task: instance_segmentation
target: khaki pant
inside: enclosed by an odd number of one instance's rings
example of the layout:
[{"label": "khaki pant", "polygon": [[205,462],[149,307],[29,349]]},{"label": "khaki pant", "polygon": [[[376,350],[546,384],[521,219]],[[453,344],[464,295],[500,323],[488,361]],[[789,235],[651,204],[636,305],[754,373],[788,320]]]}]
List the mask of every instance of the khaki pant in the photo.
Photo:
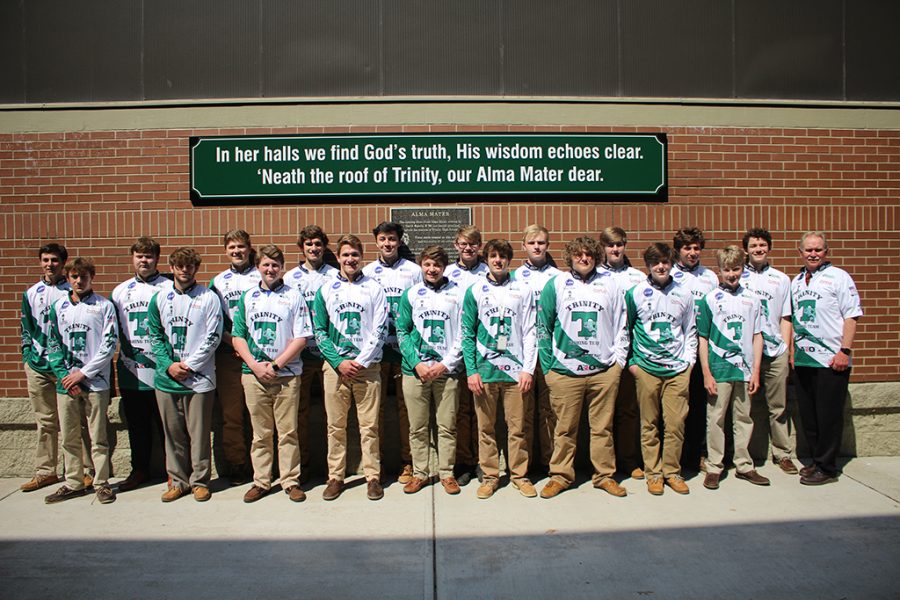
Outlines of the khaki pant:
[{"label": "khaki pant", "polygon": [[223,346],[216,353],[216,373],[217,387],[216,392],[220,406],[223,420],[222,439],[222,448],[225,459],[230,466],[246,465],[248,461],[248,453],[244,428],[246,403],[241,379],[243,362],[235,356],[231,349]]},{"label": "khaki pant", "polygon": [[37,444],[35,458],[35,474],[38,476],[55,475],[57,471],[58,457],[58,436],[60,428],[56,388],[56,375],[35,371],[27,362],[24,366],[27,382],[27,388],[33,409],[37,428]]},{"label": "khaki pant", "polygon": [[750,402],[747,392],[747,384],[742,381],[737,382],[716,382],[717,394],[708,396],[707,411],[707,471],[711,473],[721,473],[724,468],[725,440],[725,421],[729,404],[732,408],[734,452],[734,463],[737,471],[742,473],[751,471],[754,467],[748,448],[753,429],[753,424],[750,414]]},{"label": "khaki pant", "polygon": [[307,470],[311,463],[311,438],[309,424],[312,396],[311,392],[313,381],[317,381],[323,387],[323,361],[312,361],[308,360],[304,362],[299,387],[298,416],[297,430],[299,441],[301,470]]},{"label": "khaki pant", "polygon": [[91,456],[95,469],[94,486],[108,485],[110,471],[110,452],[107,433],[108,421],[107,411],[110,399],[110,390],[86,392],[76,398],[63,394],[57,395],[62,436],[62,445],[65,462],[66,486],[74,490],[84,489],[84,473],[82,423],[86,417],[91,443]]},{"label": "khaki pant", "polygon": [[534,437],[537,436],[540,451],[536,457],[532,457],[532,461],[536,458],[542,466],[549,465],[553,449],[556,418],[550,403],[550,394],[541,366],[537,364],[534,374],[534,384],[531,390],[524,394],[526,405],[526,443],[530,452],[534,447]]},{"label": "khaki pant", "polygon": [[464,369],[460,374],[460,384],[457,388],[458,405],[457,410],[456,437],[456,465],[473,466],[477,464],[476,451],[478,424],[474,404],[473,396],[467,385],[467,374]]},{"label": "khaki pant", "polygon": [[[669,477],[682,474],[680,462],[689,402],[688,398],[691,368],[670,378],[661,378],[653,375],[638,367],[635,377],[637,401],[639,406],[641,425],[641,444],[645,474],[649,477],[658,476]],[[662,417],[664,436],[660,445],[660,416]]]},{"label": "khaki pant", "polygon": [[619,385],[615,411],[614,428],[615,449],[618,469],[622,472],[628,472],[642,464],[641,454],[640,419],[636,391],[636,385],[634,377],[626,368],[622,373]]},{"label": "khaki pant", "polygon": [[211,475],[211,444],[210,435],[214,397],[213,392],[185,394],[171,394],[157,390],[156,397],[165,432],[166,467],[172,486],[187,489],[197,486],[208,487]]},{"label": "khaki pant", "polygon": [[485,394],[481,396],[474,395],[474,403],[478,426],[478,448],[479,462],[485,478],[499,479],[499,452],[496,436],[496,424],[498,405],[502,401],[508,430],[507,451],[507,464],[511,480],[518,480],[526,478],[528,465],[529,453],[527,448],[524,428],[525,420],[525,402],[517,384],[512,382],[505,383],[484,383]]},{"label": "khaki pant", "polygon": [[567,376],[551,371],[545,375],[550,391],[550,401],[557,418],[554,440],[554,450],[550,464],[550,477],[567,488],[574,482],[575,474],[574,465],[579,424],[583,404],[587,401],[590,430],[590,455],[594,470],[593,481],[597,483],[615,474],[615,454],[612,431],[616,395],[622,367],[615,364],[604,372],[580,377]]},{"label": "khaki pant", "polygon": [[250,454],[254,472],[254,485],[266,490],[272,487],[273,443],[276,431],[278,439],[278,462],[281,487],[286,490],[298,484],[300,472],[300,453],[297,429],[297,420],[300,376],[281,377],[276,382],[268,384],[262,383],[253,374],[243,374],[241,378],[253,431],[253,435]]},{"label": "khaki pant", "polygon": [[356,379],[350,382],[343,381],[335,369],[326,361],[323,366],[324,376],[324,389],[328,444],[328,454],[327,458],[329,477],[342,482],[345,478],[347,451],[347,419],[351,404],[355,402],[359,427],[363,470],[367,480],[378,479],[380,475],[380,458],[378,422],[381,391],[381,364],[374,364],[360,372]]},{"label": "khaki pant", "polygon": [[457,388],[459,384],[459,375],[446,375],[428,382],[423,382],[414,376],[404,374],[402,382],[404,397],[410,424],[409,442],[415,477],[426,479],[430,477],[429,461],[430,447],[430,418],[432,402],[434,403],[437,429],[437,460],[439,477],[443,479],[453,475],[456,450]]},{"label": "khaki pant", "polygon": [[767,406],[769,418],[769,428],[773,457],[777,461],[783,458],[792,458],[795,452],[796,444],[796,434],[787,409],[787,381],[789,370],[789,362],[788,351],[775,358],[763,357],[761,364],[762,389],[753,397],[757,399],[764,398]]},{"label": "khaki pant", "polygon": [[[379,431],[384,432],[384,417],[387,404],[389,381],[393,380],[395,384],[396,396],[396,403],[398,415],[399,440],[401,464],[406,465],[412,463],[410,444],[410,424],[406,405],[404,401],[404,391],[403,387],[401,365],[397,363],[381,362],[381,388],[379,418]],[[385,436],[380,437],[380,448],[382,456],[386,441]]]}]

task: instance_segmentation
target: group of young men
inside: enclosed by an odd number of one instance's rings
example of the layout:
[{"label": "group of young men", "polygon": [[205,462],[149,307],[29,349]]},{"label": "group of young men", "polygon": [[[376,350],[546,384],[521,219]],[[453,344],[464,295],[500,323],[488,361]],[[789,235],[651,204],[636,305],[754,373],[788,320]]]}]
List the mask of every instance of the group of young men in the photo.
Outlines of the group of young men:
[{"label": "group of young men", "polygon": [[[385,221],[372,230],[379,258],[364,266],[362,241],[344,234],[334,248],[338,268],[325,263],[330,239],[317,225],[306,226],[298,236],[303,262],[287,271],[283,251],[272,244],[255,249],[246,231],[228,231],[223,242],[231,264],[206,287],[195,280],[202,259],[193,248],[177,248],[169,257],[170,276],[159,274],[160,244],[142,237],[130,248],[135,275],[115,288],[108,301],[93,291],[94,263],[81,257],[71,261],[59,243],[40,247],[41,280],[25,293],[22,306],[23,358],[38,429],[35,477],[21,487],[28,492],[57,483],[57,435],[61,432],[66,482],[44,501],[54,503],[82,495],[92,486],[101,504],[117,499],[110,478],[107,410],[112,389],[111,362],[118,346],[117,382],[129,433],[133,471],[116,488],[127,492],[148,481],[154,427],[164,441],[168,485],[161,499],[168,503],[190,493],[198,502],[210,499],[212,413],[216,397],[221,407],[223,451],[231,484],[250,484],[243,501],[257,502],[278,484],[292,502],[304,501],[310,461],[309,405],[315,378],[323,391],[327,436],[327,480],[322,497],[331,501],[342,495],[347,468],[348,414],[355,404],[367,497],[383,498],[383,421],[389,382],[395,381],[403,492],[415,493],[436,479],[450,495],[477,476],[477,498],[491,498],[502,480],[497,421],[501,406],[507,431],[505,466],[511,485],[525,497],[553,498],[575,483],[575,457],[582,412],[586,405],[594,486],[616,497],[628,495],[616,473],[645,481],[650,494],[690,493],[681,470],[704,470],[703,487],[717,489],[725,469],[726,417],[731,407],[735,476],[756,485],[769,485],[749,455],[751,397],[760,393],[768,408],[772,458],[785,473],[798,474],[785,388],[793,366],[801,419],[813,462],[799,471],[803,484],[816,485],[835,481],[856,321],[863,313],[852,277],[827,261],[828,247],[823,232],[805,233],[798,247],[805,267],[792,281],[768,263],[773,239],[766,229],[749,229],[742,244],[717,251],[718,277],[699,263],[706,239],[696,227],[676,231],[673,246],[655,242],[642,253],[647,275],[630,265],[625,230],[607,227],[598,238],[578,237],[564,246],[565,272],[551,260],[549,230],[533,224],[523,232],[524,264],[512,271],[513,247],[506,239],[483,242],[476,227],[460,227],[455,238],[456,262],[439,245],[425,248],[414,263],[400,256],[403,226]],[[539,494],[528,475],[534,473],[549,475]],[[245,440],[245,413],[253,433],[249,449]]]}]

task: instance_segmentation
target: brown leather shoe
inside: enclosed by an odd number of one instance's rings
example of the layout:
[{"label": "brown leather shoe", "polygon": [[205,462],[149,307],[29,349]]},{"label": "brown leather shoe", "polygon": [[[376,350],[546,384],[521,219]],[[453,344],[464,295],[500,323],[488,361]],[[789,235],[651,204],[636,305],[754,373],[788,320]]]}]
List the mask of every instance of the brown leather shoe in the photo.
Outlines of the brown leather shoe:
[{"label": "brown leather shoe", "polygon": [[252,485],[243,497],[243,502],[248,503],[252,503],[257,501],[268,495],[270,491],[269,489],[265,489],[255,485]]},{"label": "brown leather shoe", "polygon": [[703,485],[706,489],[714,490],[719,489],[720,475],[719,473],[708,472],[704,478]]},{"label": "brown leather shoe", "polygon": [[367,483],[367,497],[369,500],[376,501],[382,499],[384,495],[383,488],[378,478],[370,479]]},{"label": "brown leather shoe", "polygon": [[545,499],[549,499],[554,497],[558,495],[567,488],[565,486],[554,479],[550,479],[547,483],[542,489],[540,493],[540,497]]},{"label": "brown leather shoe", "polygon": [[192,489],[192,493],[195,501],[200,502],[205,502],[210,500],[212,494],[207,487],[199,486],[194,486]]},{"label": "brown leather shoe", "polygon": [[788,457],[783,457],[775,462],[783,472],[787,474],[794,475],[798,474],[798,469],[792,459]]},{"label": "brown leather shoe", "polygon": [[407,484],[411,482],[415,478],[412,465],[410,464],[404,464],[401,472],[399,476],[397,482],[403,484]]},{"label": "brown leather shoe", "polygon": [[615,497],[625,497],[627,494],[627,490],[621,486],[611,477],[606,477],[599,482],[594,484],[594,487],[602,490]]},{"label": "brown leather shoe", "polygon": [[83,477],[84,488],[89,488],[93,486],[93,476],[89,473],[85,473]]},{"label": "brown leather shoe", "polygon": [[811,464],[811,465],[803,467],[799,469],[799,475],[802,477],[807,477],[811,475],[815,472],[817,468],[815,464]]},{"label": "brown leather shoe", "polygon": [[642,480],[646,477],[643,470],[641,467],[636,467],[632,470],[630,475],[632,479]]},{"label": "brown leather shoe", "polygon": [[498,481],[495,479],[486,477],[482,483],[476,491],[477,498],[482,499],[489,499],[494,493],[498,486]]},{"label": "brown leather shoe", "polygon": [[515,479],[511,481],[512,485],[525,497],[530,498],[537,497],[537,493],[531,481],[526,478],[516,480]]},{"label": "brown leather shoe", "polygon": [[671,489],[677,493],[684,495],[689,494],[690,490],[683,478],[679,475],[674,475],[666,478],[666,483]]},{"label": "brown leather shoe", "polygon": [[761,475],[754,469],[746,472],[736,472],[736,478],[744,480],[759,486],[769,486],[771,481],[767,478]]},{"label": "brown leather shoe", "polygon": [[443,487],[447,494],[454,495],[458,495],[461,491],[460,486],[455,477],[451,476],[446,478],[441,479],[441,483]]},{"label": "brown leather shoe", "polygon": [[413,494],[421,490],[426,484],[427,480],[416,477],[412,477],[412,479],[406,483],[406,484],[403,488],[403,492],[407,494]]},{"label": "brown leather shoe", "polygon": [[20,490],[24,492],[31,492],[55,484],[59,482],[59,477],[55,474],[46,474],[44,475],[36,475],[29,481],[20,486]]},{"label": "brown leather shoe", "polygon": [[74,490],[64,485],[55,492],[45,497],[44,500],[46,504],[52,504],[62,502],[74,498],[84,496],[88,491],[84,489]]},{"label": "brown leather shoe", "polygon": [[800,483],[804,485],[815,486],[838,482],[837,481],[837,476],[829,475],[817,468],[814,472],[801,478]]},{"label": "brown leather shoe", "polygon": [[109,504],[115,502],[116,498],[116,494],[109,485],[102,485],[97,488],[96,493],[96,497],[100,504]]},{"label": "brown leather shoe", "polygon": [[285,491],[289,498],[293,502],[301,502],[305,501],[306,497],[305,493],[299,485],[295,485],[287,488]]},{"label": "brown leather shoe", "polygon": [[647,478],[647,487],[650,494],[658,496],[663,495],[664,491],[664,483],[663,478],[659,475],[655,475]]},{"label": "brown leather shoe", "polygon": [[178,499],[187,494],[187,490],[176,486],[171,486],[162,494],[161,498],[162,502],[166,503],[171,502]]},{"label": "brown leather shoe", "polygon": [[330,479],[327,483],[324,491],[323,492],[323,500],[330,501],[337,499],[342,493],[344,486],[343,482],[335,479]]},{"label": "brown leather shoe", "polygon": [[118,490],[121,492],[127,492],[135,490],[143,484],[147,479],[147,474],[143,471],[137,470],[133,470],[126,479],[118,484]]}]

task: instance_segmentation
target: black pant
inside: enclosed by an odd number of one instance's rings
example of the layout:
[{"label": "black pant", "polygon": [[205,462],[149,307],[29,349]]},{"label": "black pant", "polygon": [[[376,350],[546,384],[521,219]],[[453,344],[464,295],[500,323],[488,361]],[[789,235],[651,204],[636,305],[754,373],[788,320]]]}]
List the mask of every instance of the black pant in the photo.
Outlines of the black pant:
[{"label": "black pant", "polygon": [[836,459],[840,451],[843,431],[843,417],[851,368],[839,373],[830,368],[795,367],[795,377],[799,411],[803,430],[815,465],[828,476],[835,476],[837,472]]},{"label": "black pant", "polygon": [[681,457],[681,464],[683,471],[698,472],[701,456],[706,455],[707,411],[708,395],[704,386],[702,370],[699,359],[692,369],[689,382],[689,407],[688,414],[685,420],[684,439]]},{"label": "black pant", "polygon": [[156,427],[160,440],[164,440],[164,433],[154,390],[145,391],[129,390],[121,390],[122,398],[121,405],[126,419],[131,453],[131,469],[149,474],[153,442],[152,429]]}]

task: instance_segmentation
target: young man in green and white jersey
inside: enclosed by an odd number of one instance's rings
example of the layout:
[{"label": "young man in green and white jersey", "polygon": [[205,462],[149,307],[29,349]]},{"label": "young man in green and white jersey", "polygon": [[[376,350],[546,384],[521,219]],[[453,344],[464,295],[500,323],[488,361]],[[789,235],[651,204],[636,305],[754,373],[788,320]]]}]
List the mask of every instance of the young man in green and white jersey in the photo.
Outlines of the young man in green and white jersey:
[{"label": "young man in green and white jersey", "polygon": [[[526,405],[525,423],[526,433],[526,441],[530,454],[534,449],[534,439],[536,431],[538,442],[538,454],[532,457],[530,468],[544,474],[548,472],[553,449],[553,440],[556,418],[549,401],[549,391],[539,362],[534,371],[534,383],[532,389],[524,394]],[[522,247],[526,255],[524,263],[512,273],[513,278],[525,284],[532,290],[537,311],[542,290],[548,281],[562,272],[549,260],[548,254],[550,239],[549,230],[542,226],[534,224],[524,229]]]},{"label": "young man in green and white jersey", "polygon": [[[692,293],[698,312],[700,303],[706,294],[718,286],[718,278],[714,272],[700,264],[701,253],[705,246],[705,237],[703,231],[695,227],[678,229],[673,237],[673,245],[677,255],[677,261],[672,270],[674,280]],[[706,411],[707,395],[701,370],[698,365],[692,371],[690,378],[689,397],[689,411],[686,419],[681,464],[690,470],[705,470],[706,440]]]},{"label": "young man in green and white jersey", "polygon": [[707,449],[706,473],[703,484],[708,489],[718,489],[724,463],[726,435],[725,424],[728,408],[732,409],[734,457],[736,477],[757,485],[769,485],[770,481],[756,471],[748,449],[753,427],[750,411],[750,397],[759,389],[761,360],[763,351],[763,320],[761,306],[755,294],[740,285],[746,255],[740,247],[731,245],[717,251],[720,285],[706,295],[700,305],[697,328],[699,337],[698,352],[708,398]]},{"label": "young man in green and white jersey", "polygon": [[156,361],[154,384],[159,409],[165,432],[166,467],[170,481],[169,488],[162,496],[162,502],[171,502],[190,492],[197,502],[210,500],[211,454],[210,436],[216,377],[215,353],[222,336],[223,318],[220,300],[216,294],[195,280],[201,261],[200,255],[194,249],[183,247],[173,251],[168,260],[174,279],[173,289],[157,292],[151,300],[148,317],[151,345]]},{"label": "young man in green and white jersey", "polygon": [[790,296],[790,277],[770,265],[768,258],[772,245],[772,237],[768,230],[760,228],[750,228],[743,237],[742,242],[747,258],[741,284],[756,295],[760,301],[763,314],[763,332],[764,348],[760,370],[761,376],[761,388],[753,397],[766,402],[773,461],[787,474],[797,474],[798,470],[793,460],[795,449],[795,432],[787,406],[787,380],[789,373],[789,346],[792,342],[792,334]]},{"label": "young man in green and white jersey", "polygon": [[805,266],[791,283],[794,337],[793,364],[796,376],[798,404],[805,436],[812,455],[812,464],[800,470],[801,483],[805,485],[820,485],[836,481],[839,472],[836,463],[842,440],[844,410],[852,364],[851,356],[858,320],[863,314],[859,294],[851,275],[827,261],[829,249],[825,233],[811,230],[802,236],[798,249]]},{"label": "young man in green and white jersey", "polygon": [[87,489],[85,485],[85,466],[82,456],[82,423],[87,419],[91,450],[91,456],[95,470],[93,483],[98,501],[103,504],[114,502],[116,497],[109,484],[110,468],[110,451],[107,432],[109,424],[107,414],[110,398],[111,376],[111,364],[117,345],[118,334],[115,309],[112,303],[93,291],[92,282],[96,272],[93,261],[77,257],[67,269],[67,278],[71,289],[67,297],[58,299],[50,310],[49,362],[57,378],[57,393],[63,453],[65,460],[65,484],[54,493],[44,498],[46,503],[52,504],[83,495]]},{"label": "young man in green and white jersey", "polygon": [[402,225],[392,222],[382,222],[373,229],[377,249],[379,254],[377,260],[363,267],[363,273],[378,282],[384,290],[389,309],[387,336],[384,344],[381,365],[381,375],[382,381],[380,407],[380,419],[379,430],[383,433],[380,437],[383,457],[385,439],[383,423],[387,402],[389,382],[394,381],[398,426],[400,437],[400,459],[401,467],[398,482],[402,484],[409,483],[413,477],[412,458],[410,452],[410,425],[403,394],[401,363],[402,359],[398,342],[395,322],[400,299],[403,293],[413,285],[422,281],[422,272],[418,265],[400,256],[399,251],[404,233]]},{"label": "young man in green and white jersey", "polygon": [[155,371],[155,364],[151,347],[148,320],[149,302],[155,292],[172,290],[172,279],[159,273],[157,267],[161,250],[159,243],[148,237],[141,237],[131,247],[130,251],[135,275],[117,286],[109,297],[116,308],[119,327],[120,347],[117,363],[117,379],[122,408],[127,422],[131,460],[131,472],[125,480],[119,483],[118,490],[125,492],[134,490],[150,478],[150,465],[152,449],[152,431],[156,427],[161,442],[165,439],[153,386]]},{"label": "young man in green and white jersey", "polygon": [[49,315],[52,306],[58,299],[67,297],[70,287],[63,271],[68,255],[65,246],[55,243],[43,245],[37,252],[42,273],[39,281],[27,289],[22,298],[21,311],[22,356],[27,383],[27,387],[37,426],[37,439],[34,477],[19,488],[23,491],[30,492],[57,483],[59,417],[56,396],[56,378],[50,365],[48,355],[48,338],[50,327]]},{"label": "young man in green and white jersey", "polygon": [[583,406],[587,405],[590,428],[590,454],[593,467],[593,486],[617,497],[625,496],[627,492],[613,478],[615,471],[615,454],[612,430],[616,396],[621,372],[626,360],[629,344],[624,307],[624,296],[616,280],[606,272],[598,272],[597,265],[603,254],[600,244],[591,237],[579,237],[566,245],[565,260],[571,272],[556,276],[547,283],[541,295],[538,319],[541,332],[539,344],[541,361],[550,391],[550,401],[557,418],[554,439],[554,449],[550,464],[550,479],[541,492],[541,498],[552,498],[573,484],[575,479],[574,465],[579,424]]},{"label": "young man in green and white jersey", "polygon": [[257,287],[261,277],[256,267],[256,253],[252,246],[250,236],[245,230],[230,230],[224,235],[223,242],[226,255],[231,262],[230,267],[212,278],[209,288],[219,296],[224,318],[222,340],[216,355],[216,370],[218,381],[216,393],[222,413],[223,424],[222,433],[222,450],[228,466],[228,475],[231,485],[241,485],[250,481],[252,477],[252,470],[248,465],[249,456],[244,430],[246,403],[240,377],[242,363],[231,343],[231,329],[237,304],[244,291]]},{"label": "young man in green and white jersey", "polygon": [[363,468],[367,484],[367,498],[377,501],[384,496],[380,480],[381,466],[379,442],[379,409],[382,385],[380,364],[389,311],[383,288],[379,283],[362,273],[363,244],[355,235],[344,235],[337,241],[340,273],[334,282],[321,288],[316,295],[313,313],[313,323],[318,344],[325,360],[324,371],[325,399],[328,439],[328,481],[322,497],[326,500],[334,500],[343,492],[346,472],[347,438],[347,417],[352,402],[356,404]]},{"label": "young man in green and white jersey", "polygon": [[[457,451],[455,469],[459,485],[466,485],[477,472],[478,453],[477,448],[477,432],[478,428],[472,395],[467,385],[458,385],[459,403],[457,413]],[[483,283],[488,273],[488,268],[481,256],[482,236],[477,227],[470,225],[461,227],[457,230],[454,240],[454,247],[458,254],[458,260],[445,269],[444,276],[458,285],[465,292],[473,283]],[[465,381],[467,376],[463,371],[461,381]]]},{"label": "young man in green and white jersey", "polygon": [[[644,478],[641,455],[640,422],[634,378],[628,369],[623,369],[619,384],[614,425],[614,437],[618,470],[623,473],[628,473],[632,478],[640,480]],[[608,272],[618,283],[623,293],[646,280],[646,275],[632,266],[625,252],[628,241],[625,230],[615,225],[603,229],[600,234],[600,242],[604,252],[604,259],[598,270],[602,272]]]},{"label": "young man in green and white jersey", "polygon": [[[630,289],[625,296],[628,325],[631,336],[631,352],[627,368],[635,379],[641,426],[641,448],[648,491],[654,495],[663,495],[665,482],[675,493],[688,494],[689,488],[683,479],[680,460],[689,401],[688,395],[690,374],[697,358],[696,309],[691,292],[675,282],[671,274],[676,255],[671,247],[662,243],[653,243],[643,252],[643,259],[649,275],[643,282]],[[660,416],[664,433],[661,445],[660,434]]]},{"label": "young man in green and white jersey", "polygon": [[456,414],[458,402],[457,393],[461,363],[461,318],[464,291],[442,274],[450,259],[441,246],[429,246],[420,253],[419,258],[423,281],[415,284],[401,295],[396,322],[402,357],[404,397],[410,421],[410,445],[413,463],[413,477],[404,487],[404,493],[417,493],[430,479],[429,463],[430,447],[430,415],[433,409],[436,418],[437,442],[437,464],[439,478],[447,494],[457,494],[461,491],[454,475],[454,462],[456,454]]},{"label": "young man in green and white jersey", "polygon": [[528,498],[537,495],[527,475],[529,453],[525,436],[525,403],[523,395],[531,389],[537,358],[533,293],[529,287],[510,276],[509,264],[513,256],[512,246],[505,240],[493,239],[486,244],[483,253],[490,272],[484,282],[473,284],[465,293],[462,318],[462,346],[467,375],[467,385],[473,395],[478,424],[479,462],[484,479],[477,491],[478,498],[485,499],[493,495],[499,484],[499,456],[495,428],[499,403],[503,402],[508,435],[507,465],[512,485]]},{"label": "young man in green and white jersey", "polygon": [[[324,261],[330,239],[318,225],[308,225],[299,232],[297,245],[302,251],[303,261],[284,275],[285,284],[300,291],[306,303],[311,321],[314,299],[318,290],[334,281],[339,270]],[[314,336],[311,336],[301,353],[301,357],[304,367],[301,375],[297,430],[299,439],[301,467],[300,484],[305,484],[309,479],[311,471],[311,436],[309,426],[309,420],[313,381],[318,382],[318,387],[324,390],[323,379],[323,359]]]},{"label": "young man in green and white jersey", "polygon": [[305,500],[305,494],[299,483],[301,466],[297,426],[300,377],[303,369],[300,353],[313,333],[307,307],[300,291],[283,284],[284,253],[275,245],[266,245],[259,249],[257,267],[261,275],[259,287],[244,292],[235,311],[231,342],[243,361],[242,379],[253,431],[251,458],[254,471],[253,484],[244,496],[244,502],[255,502],[268,494],[272,487],[273,443],[277,432],[280,485],[291,501],[298,502]]}]

